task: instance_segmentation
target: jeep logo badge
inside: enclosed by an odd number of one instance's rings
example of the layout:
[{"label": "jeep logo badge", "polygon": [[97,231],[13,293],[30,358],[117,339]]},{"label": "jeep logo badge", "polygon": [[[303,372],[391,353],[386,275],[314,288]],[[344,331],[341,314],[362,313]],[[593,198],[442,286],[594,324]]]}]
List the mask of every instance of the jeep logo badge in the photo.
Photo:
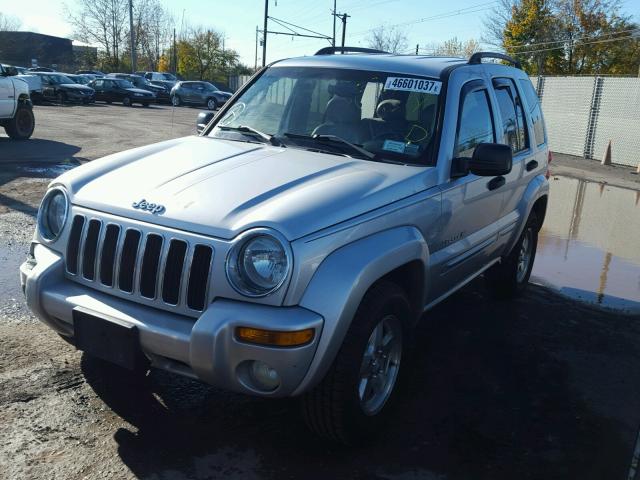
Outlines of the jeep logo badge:
[{"label": "jeep logo badge", "polygon": [[162,205],[153,203],[149,203],[144,199],[139,201],[132,204],[133,208],[147,211],[154,214],[161,214],[165,211],[165,207]]}]

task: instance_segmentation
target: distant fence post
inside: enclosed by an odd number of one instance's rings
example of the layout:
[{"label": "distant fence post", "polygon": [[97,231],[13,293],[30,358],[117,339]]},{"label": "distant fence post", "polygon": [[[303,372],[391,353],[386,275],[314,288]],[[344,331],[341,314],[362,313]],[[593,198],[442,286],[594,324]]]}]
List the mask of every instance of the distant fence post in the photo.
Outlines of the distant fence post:
[{"label": "distant fence post", "polygon": [[591,103],[590,112],[584,149],[584,157],[588,159],[593,159],[594,150],[595,136],[602,95],[603,77],[596,77],[595,79]]}]

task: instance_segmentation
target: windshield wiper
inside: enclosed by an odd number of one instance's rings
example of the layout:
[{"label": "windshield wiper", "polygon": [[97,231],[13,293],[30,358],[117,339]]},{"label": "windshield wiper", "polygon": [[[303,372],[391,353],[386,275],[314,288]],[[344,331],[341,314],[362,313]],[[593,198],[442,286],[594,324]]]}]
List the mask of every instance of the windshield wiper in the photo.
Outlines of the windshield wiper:
[{"label": "windshield wiper", "polygon": [[252,127],[244,125],[240,125],[236,127],[226,126],[217,126],[220,130],[227,131],[237,131],[242,133],[246,133],[255,135],[274,146],[282,146],[282,143],[273,136],[262,132]]},{"label": "windshield wiper", "polygon": [[327,141],[331,142],[340,143],[347,146],[359,154],[371,160],[375,159],[375,154],[338,136],[334,135],[328,135],[316,134],[312,136],[292,133],[284,133],[283,136],[290,138],[295,138],[308,139],[318,141]]}]

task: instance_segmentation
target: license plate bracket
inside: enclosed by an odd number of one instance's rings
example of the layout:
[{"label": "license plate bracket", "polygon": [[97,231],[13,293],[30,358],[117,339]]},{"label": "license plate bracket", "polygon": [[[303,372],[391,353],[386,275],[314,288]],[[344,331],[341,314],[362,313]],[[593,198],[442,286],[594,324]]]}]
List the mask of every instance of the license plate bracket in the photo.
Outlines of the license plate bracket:
[{"label": "license plate bracket", "polygon": [[112,318],[105,318],[94,315],[77,307],[73,312],[74,338],[76,348],[98,358],[115,364],[130,370],[144,370],[148,368],[148,361],[140,346],[138,327]]}]

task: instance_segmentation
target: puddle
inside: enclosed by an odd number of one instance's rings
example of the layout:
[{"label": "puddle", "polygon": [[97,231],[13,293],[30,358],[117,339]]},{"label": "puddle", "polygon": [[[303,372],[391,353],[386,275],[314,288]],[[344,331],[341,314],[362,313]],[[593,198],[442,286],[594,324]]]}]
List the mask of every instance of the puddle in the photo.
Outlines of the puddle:
[{"label": "puddle", "polygon": [[548,209],[544,225],[540,233],[537,254],[531,280],[551,287],[566,295],[578,300],[632,313],[640,313],[640,192],[566,177],[557,176],[552,179]]}]

